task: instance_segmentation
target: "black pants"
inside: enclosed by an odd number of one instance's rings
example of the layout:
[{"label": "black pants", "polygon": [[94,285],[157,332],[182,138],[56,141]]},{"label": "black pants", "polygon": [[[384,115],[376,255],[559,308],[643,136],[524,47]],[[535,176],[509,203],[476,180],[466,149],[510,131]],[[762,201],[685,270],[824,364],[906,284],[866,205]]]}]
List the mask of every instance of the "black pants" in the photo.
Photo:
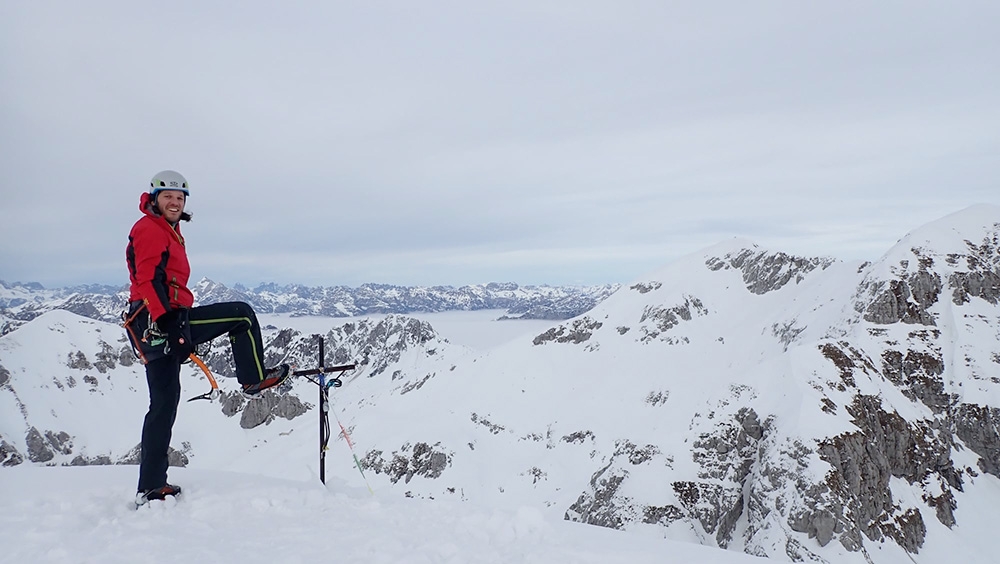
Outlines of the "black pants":
[{"label": "black pants", "polygon": [[180,397],[180,376],[181,359],[173,354],[145,364],[150,403],[148,411],[145,417],[142,430],[140,457],[140,472],[138,486],[138,492],[158,488],[166,484],[168,463],[168,450]]},{"label": "black pants", "polygon": [[[166,484],[168,463],[168,450],[180,397],[180,368],[184,358],[143,347],[143,352],[147,360],[145,367],[150,401],[144,421],[141,440],[139,490],[155,489]],[[202,344],[228,332],[232,347],[238,381],[242,384],[254,384],[264,379],[263,347],[259,324],[252,308],[244,302],[226,302],[192,308],[188,312],[191,337],[194,344]],[[129,334],[142,335],[148,322],[147,315],[138,315]]]},{"label": "black pants", "polygon": [[192,340],[196,345],[201,344],[227,333],[231,342],[237,378],[241,385],[249,385],[257,383],[264,379],[264,358],[260,327],[254,311],[248,304],[241,302],[226,302],[189,309],[188,315]]}]

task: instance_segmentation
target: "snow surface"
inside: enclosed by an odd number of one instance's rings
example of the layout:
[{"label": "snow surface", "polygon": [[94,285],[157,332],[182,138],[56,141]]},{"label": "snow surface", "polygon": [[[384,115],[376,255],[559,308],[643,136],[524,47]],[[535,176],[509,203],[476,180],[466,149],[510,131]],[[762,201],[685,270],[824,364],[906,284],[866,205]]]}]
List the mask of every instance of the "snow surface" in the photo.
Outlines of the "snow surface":
[{"label": "snow surface", "polygon": [[570,522],[546,520],[538,510],[525,506],[509,510],[485,508],[455,501],[405,499],[389,493],[370,494],[367,490],[350,487],[334,480],[324,487],[318,480],[296,481],[212,470],[171,469],[171,479],[183,485],[183,497],[152,503],[136,510],[125,486],[134,480],[136,467],[34,467],[24,466],[0,470],[0,557],[5,562],[74,563],[86,562],[121,563],[307,563],[311,562],[396,563],[660,563],[738,564],[764,561],[755,557],[687,543],[674,542]]}]

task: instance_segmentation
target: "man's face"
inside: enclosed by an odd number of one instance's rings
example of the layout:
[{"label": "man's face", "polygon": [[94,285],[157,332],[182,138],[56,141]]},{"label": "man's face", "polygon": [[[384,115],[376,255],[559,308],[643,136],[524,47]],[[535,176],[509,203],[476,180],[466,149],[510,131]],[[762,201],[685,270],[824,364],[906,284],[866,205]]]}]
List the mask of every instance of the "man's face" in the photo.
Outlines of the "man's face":
[{"label": "man's face", "polygon": [[178,222],[184,209],[186,198],[185,194],[179,190],[162,190],[157,194],[156,203],[158,208],[165,219],[172,224]]}]

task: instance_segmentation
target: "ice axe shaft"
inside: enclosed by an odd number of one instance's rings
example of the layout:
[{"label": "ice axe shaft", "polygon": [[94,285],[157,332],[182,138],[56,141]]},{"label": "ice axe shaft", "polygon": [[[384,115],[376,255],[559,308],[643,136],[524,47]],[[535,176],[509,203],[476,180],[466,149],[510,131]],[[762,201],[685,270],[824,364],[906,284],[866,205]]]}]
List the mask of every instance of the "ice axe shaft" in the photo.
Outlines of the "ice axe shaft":
[{"label": "ice axe shaft", "polygon": [[202,360],[198,356],[192,353],[188,357],[203,371],[211,386],[211,390],[207,393],[190,398],[188,402],[202,399],[212,401],[221,395],[217,382],[211,372]]}]

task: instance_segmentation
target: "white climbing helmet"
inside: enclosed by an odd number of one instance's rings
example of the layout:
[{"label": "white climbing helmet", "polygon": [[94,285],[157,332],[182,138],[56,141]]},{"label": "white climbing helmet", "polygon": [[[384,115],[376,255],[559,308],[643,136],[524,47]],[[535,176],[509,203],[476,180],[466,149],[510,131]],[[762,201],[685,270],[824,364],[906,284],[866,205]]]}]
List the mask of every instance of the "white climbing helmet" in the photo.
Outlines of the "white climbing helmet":
[{"label": "white climbing helmet", "polygon": [[178,190],[183,192],[185,196],[189,196],[189,191],[188,184],[185,178],[177,172],[169,170],[165,170],[160,172],[153,176],[151,182],[150,194],[154,199],[160,190]]}]

